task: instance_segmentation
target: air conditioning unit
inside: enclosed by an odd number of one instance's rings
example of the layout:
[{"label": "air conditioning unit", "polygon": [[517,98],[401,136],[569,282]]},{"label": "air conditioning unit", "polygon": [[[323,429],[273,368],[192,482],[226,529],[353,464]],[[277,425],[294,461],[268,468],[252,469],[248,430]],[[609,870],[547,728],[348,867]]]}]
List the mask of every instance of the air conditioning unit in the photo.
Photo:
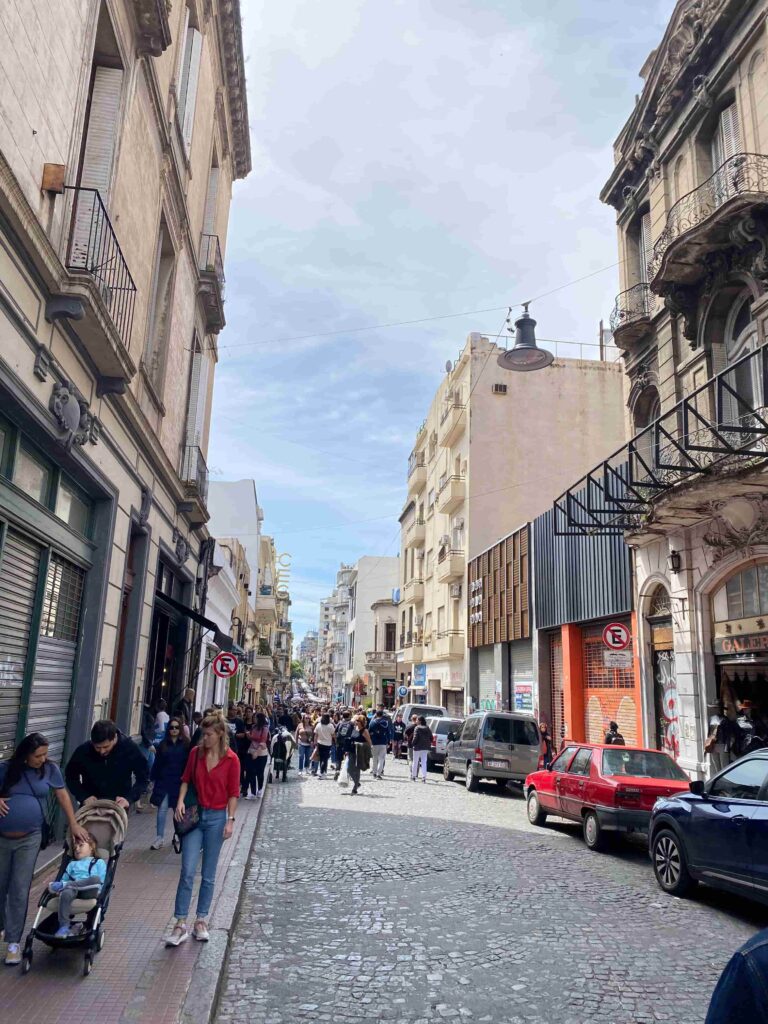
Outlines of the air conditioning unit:
[{"label": "air conditioning unit", "polygon": [[415,625],[419,628],[422,624],[423,620],[423,616],[421,615],[416,615],[414,618]]},{"label": "air conditioning unit", "polygon": [[507,384],[501,383],[494,383],[492,386],[492,394],[506,394],[508,389]]},{"label": "air conditioning unit", "polygon": [[450,597],[457,599],[461,597],[462,587],[460,583],[452,583],[449,589]]}]

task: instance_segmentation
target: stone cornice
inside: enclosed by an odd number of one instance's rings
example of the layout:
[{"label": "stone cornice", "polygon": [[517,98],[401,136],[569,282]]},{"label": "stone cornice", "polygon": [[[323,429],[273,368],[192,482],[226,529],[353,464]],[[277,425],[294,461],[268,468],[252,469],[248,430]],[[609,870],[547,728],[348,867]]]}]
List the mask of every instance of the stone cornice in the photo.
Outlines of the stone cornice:
[{"label": "stone cornice", "polygon": [[132,0],[132,7],[137,27],[137,45],[136,50],[138,55],[160,56],[171,44],[172,39],[169,21],[169,16],[172,5],[171,0]]},{"label": "stone cornice", "polygon": [[251,156],[241,20],[240,7],[240,0],[219,0],[219,7],[221,34],[221,55],[223,75],[227,88],[227,97],[231,126],[233,167],[235,178],[245,178],[251,169]]}]

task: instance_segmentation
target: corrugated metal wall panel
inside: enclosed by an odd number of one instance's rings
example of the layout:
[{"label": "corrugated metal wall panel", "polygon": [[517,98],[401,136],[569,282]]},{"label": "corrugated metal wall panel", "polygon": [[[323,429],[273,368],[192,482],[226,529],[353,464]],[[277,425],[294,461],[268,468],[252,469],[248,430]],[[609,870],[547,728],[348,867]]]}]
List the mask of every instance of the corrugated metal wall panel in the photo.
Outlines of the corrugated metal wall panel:
[{"label": "corrugated metal wall panel", "polygon": [[614,535],[556,536],[554,510],[549,510],[533,521],[534,547],[533,586],[537,628],[541,629],[625,613],[632,611],[632,586],[630,552],[622,537]]},{"label": "corrugated metal wall panel", "polygon": [[13,529],[8,528],[0,558],[0,760],[9,757],[14,749],[21,698],[37,584],[41,547]]}]

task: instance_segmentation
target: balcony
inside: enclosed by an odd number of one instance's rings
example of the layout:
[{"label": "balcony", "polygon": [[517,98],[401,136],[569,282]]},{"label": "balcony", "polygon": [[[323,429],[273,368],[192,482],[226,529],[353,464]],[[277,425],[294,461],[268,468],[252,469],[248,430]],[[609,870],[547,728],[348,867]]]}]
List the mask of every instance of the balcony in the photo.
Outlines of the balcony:
[{"label": "balcony", "polygon": [[656,300],[647,283],[642,282],[616,296],[615,305],[610,317],[610,324],[616,345],[621,348],[627,348],[634,342],[642,338],[648,331],[652,316],[655,312]]},{"label": "balcony", "polygon": [[438,557],[437,574],[437,579],[439,583],[447,583],[464,577],[466,564],[463,550],[455,549],[447,550],[443,549]]},{"label": "balcony", "polygon": [[413,452],[409,458],[408,467],[408,485],[409,493],[421,491],[426,486],[427,474],[425,455],[423,451],[418,453]]},{"label": "balcony", "polygon": [[277,620],[277,607],[276,598],[270,586],[262,586],[256,596],[255,607],[255,616],[257,624],[272,626],[276,624]]},{"label": "balcony", "polygon": [[453,392],[448,396],[441,414],[437,440],[440,446],[450,448],[459,440],[465,428],[467,413],[460,392]]},{"label": "balcony", "polygon": [[245,659],[245,663],[252,668],[257,675],[270,676],[274,675],[273,663],[273,659],[271,655],[266,655],[252,651],[248,651]]},{"label": "balcony", "polygon": [[422,660],[422,645],[420,635],[416,632],[409,632],[401,635],[401,646],[403,650],[404,661],[414,663]]},{"label": "balcony", "polygon": [[107,377],[132,378],[136,368],[128,353],[130,343],[136,294],[136,288],[99,192],[95,189],[67,186],[64,191],[71,194],[71,218],[65,265],[70,274],[70,285],[67,289],[68,294],[76,299],[85,300],[78,326],[78,334],[86,345],[100,375]]},{"label": "balcony", "polygon": [[711,518],[711,504],[731,495],[744,478],[764,472],[768,451],[768,414],[765,383],[768,379],[768,344],[746,355],[691,392],[565,492],[554,503],[555,535],[639,534],[650,529],[660,534]]},{"label": "balcony", "polygon": [[404,541],[406,548],[420,547],[424,545],[425,541],[426,533],[425,521],[423,517],[417,517],[406,527]]},{"label": "balcony", "polygon": [[394,671],[396,662],[396,656],[394,651],[372,651],[365,654],[365,671],[380,672]]},{"label": "balcony", "polygon": [[224,306],[224,297],[225,281],[222,256],[218,236],[204,233],[201,237],[198,269],[200,274],[199,293],[202,299],[205,313],[207,330],[216,334],[225,327]]},{"label": "balcony", "polygon": [[424,597],[424,580],[419,578],[415,578],[410,580],[403,585],[403,597],[404,601],[419,604],[423,603]]},{"label": "balcony", "polygon": [[437,499],[437,511],[442,514],[452,514],[462,505],[466,497],[466,478],[458,475],[452,475],[441,479],[440,488]]},{"label": "balcony", "polygon": [[459,630],[440,631],[437,635],[434,653],[436,657],[449,659],[460,658],[464,658],[466,647],[464,636],[464,632]]},{"label": "balcony", "polygon": [[[729,235],[734,215],[758,205],[768,205],[768,155],[739,153],[729,158],[703,183],[675,203],[669,212],[665,228],[654,244],[648,274],[654,291],[659,292],[665,283],[693,283],[706,273],[704,258],[717,250],[732,247],[735,241]],[[742,245],[752,240],[745,236]]]},{"label": "balcony", "polygon": [[201,449],[197,446],[187,445],[184,450],[180,477],[185,489],[186,501],[180,504],[179,509],[186,514],[193,525],[202,525],[208,521],[209,517],[207,506],[209,475],[206,463]]}]

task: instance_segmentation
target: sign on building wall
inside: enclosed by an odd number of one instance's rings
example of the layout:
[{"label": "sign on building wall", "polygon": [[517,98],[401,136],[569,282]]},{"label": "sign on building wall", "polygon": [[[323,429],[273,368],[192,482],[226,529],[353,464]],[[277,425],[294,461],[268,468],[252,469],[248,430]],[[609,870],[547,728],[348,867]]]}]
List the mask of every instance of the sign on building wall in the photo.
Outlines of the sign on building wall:
[{"label": "sign on building wall", "polygon": [[534,707],[533,694],[534,696],[534,686],[533,682],[525,682],[515,681],[514,686],[514,710],[524,712],[533,713]]},{"label": "sign on building wall", "polygon": [[426,672],[426,664],[422,663],[414,666],[412,684],[413,688],[426,688],[427,683]]}]

